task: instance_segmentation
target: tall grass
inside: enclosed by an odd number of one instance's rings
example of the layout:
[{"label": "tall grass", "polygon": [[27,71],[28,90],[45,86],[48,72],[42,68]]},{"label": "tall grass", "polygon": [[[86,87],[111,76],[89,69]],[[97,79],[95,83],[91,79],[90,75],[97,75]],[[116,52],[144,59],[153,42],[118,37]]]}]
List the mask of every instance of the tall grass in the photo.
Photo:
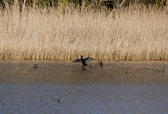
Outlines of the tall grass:
[{"label": "tall grass", "polygon": [[110,12],[105,11],[101,11],[90,10],[80,11],[69,8],[65,9],[64,12],[52,9],[49,12],[44,10],[36,9],[26,9],[21,13],[16,9],[1,11],[0,15],[0,59],[3,60],[56,60],[67,61],[75,59],[81,55],[86,56],[91,56],[97,60],[109,61],[114,60],[168,60],[168,9],[161,10],[157,10],[153,8],[146,9],[145,7],[131,6],[131,7],[118,10],[114,10]]}]

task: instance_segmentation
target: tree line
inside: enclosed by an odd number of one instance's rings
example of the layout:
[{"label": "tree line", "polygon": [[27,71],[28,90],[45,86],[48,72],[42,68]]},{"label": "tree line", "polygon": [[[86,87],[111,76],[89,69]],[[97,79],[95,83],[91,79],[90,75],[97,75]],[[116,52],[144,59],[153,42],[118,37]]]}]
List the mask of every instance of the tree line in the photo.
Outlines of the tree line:
[{"label": "tree line", "polygon": [[6,7],[6,5],[12,6],[13,5],[17,5],[21,7],[22,9],[23,5],[27,7],[36,7],[34,6],[43,7],[52,7],[57,8],[59,6],[69,6],[67,5],[72,4],[77,8],[86,7],[90,7],[90,6],[94,7],[98,7],[105,6],[106,8],[111,10],[115,8],[126,7],[130,5],[131,4],[142,4],[147,6],[148,7],[149,5],[155,7],[160,8],[166,6],[168,2],[168,0],[0,0],[0,7],[3,9],[7,8]]}]

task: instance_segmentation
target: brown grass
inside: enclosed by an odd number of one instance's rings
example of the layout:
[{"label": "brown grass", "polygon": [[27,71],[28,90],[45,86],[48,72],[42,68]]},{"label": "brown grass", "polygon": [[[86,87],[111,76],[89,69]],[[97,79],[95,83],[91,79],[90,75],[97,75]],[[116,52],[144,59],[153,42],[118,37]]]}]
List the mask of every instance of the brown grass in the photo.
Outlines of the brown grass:
[{"label": "brown grass", "polygon": [[131,7],[110,12],[104,11],[100,12],[92,10],[79,11],[67,8],[62,12],[57,10],[51,9],[48,13],[46,10],[34,9],[25,9],[22,14],[16,9],[1,11],[0,15],[0,59],[3,60],[61,60],[66,61],[72,60],[82,55],[87,56],[91,56],[97,60],[109,61],[114,60],[168,60],[168,16],[168,9],[161,10],[157,10],[153,8],[146,9],[146,8],[137,6],[135,7],[131,6]]}]

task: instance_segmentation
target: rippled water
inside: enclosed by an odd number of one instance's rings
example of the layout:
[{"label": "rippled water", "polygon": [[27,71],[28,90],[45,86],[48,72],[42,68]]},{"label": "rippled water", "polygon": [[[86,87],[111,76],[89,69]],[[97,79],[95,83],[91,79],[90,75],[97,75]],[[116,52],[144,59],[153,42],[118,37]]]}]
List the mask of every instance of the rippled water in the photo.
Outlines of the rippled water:
[{"label": "rippled water", "polygon": [[[31,85],[52,84],[63,84],[67,85],[72,84],[109,84],[137,84],[135,85],[144,84],[159,84],[163,85],[168,84],[168,62],[104,62],[103,64],[103,68],[99,67],[98,62],[95,62],[89,63],[90,68],[86,66],[85,70],[83,70],[80,63],[65,62],[45,61],[0,61],[0,84],[18,84]],[[37,70],[33,68],[36,63],[38,66]]]},{"label": "rippled water", "polygon": [[[167,114],[168,112],[168,62],[103,62],[103,68],[99,67],[98,62],[89,63],[89,66],[82,70],[81,63],[64,62],[46,61],[0,61],[0,114],[106,114],[152,114]],[[39,67],[36,69],[33,68],[36,63]],[[59,98],[60,102],[57,102]]]}]

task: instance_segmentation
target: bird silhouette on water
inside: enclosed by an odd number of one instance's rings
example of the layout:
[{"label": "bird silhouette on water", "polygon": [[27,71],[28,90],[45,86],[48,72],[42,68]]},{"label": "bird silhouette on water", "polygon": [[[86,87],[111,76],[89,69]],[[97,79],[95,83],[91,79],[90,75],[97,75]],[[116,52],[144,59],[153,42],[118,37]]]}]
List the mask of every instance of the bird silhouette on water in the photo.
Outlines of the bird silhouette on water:
[{"label": "bird silhouette on water", "polygon": [[87,66],[86,62],[84,62],[88,59],[86,58],[84,59],[82,55],[81,57],[81,61],[83,66]]},{"label": "bird silhouette on water", "polygon": [[88,66],[86,62],[88,62],[92,60],[95,60],[91,57],[83,58],[82,54],[80,59],[73,60],[75,61],[72,62],[81,62],[83,66]]},{"label": "bird silhouette on water", "polygon": [[36,69],[38,68],[38,65],[36,63],[33,68]]},{"label": "bird silhouette on water", "polygon": [[103,68],[101,67],[103,67],[103,62],[101,60],[99,63],[99,67]]}]

